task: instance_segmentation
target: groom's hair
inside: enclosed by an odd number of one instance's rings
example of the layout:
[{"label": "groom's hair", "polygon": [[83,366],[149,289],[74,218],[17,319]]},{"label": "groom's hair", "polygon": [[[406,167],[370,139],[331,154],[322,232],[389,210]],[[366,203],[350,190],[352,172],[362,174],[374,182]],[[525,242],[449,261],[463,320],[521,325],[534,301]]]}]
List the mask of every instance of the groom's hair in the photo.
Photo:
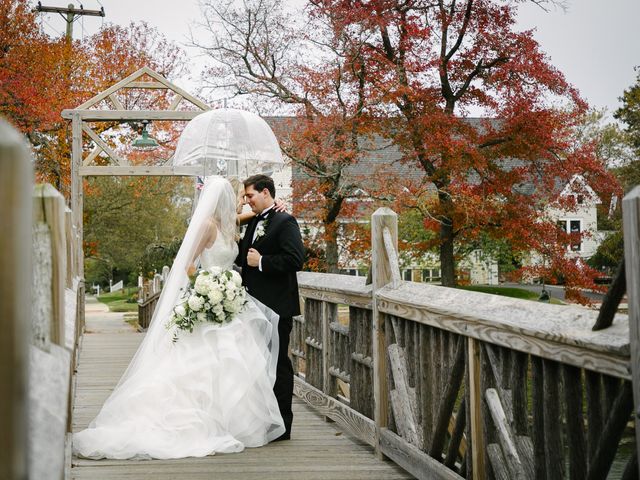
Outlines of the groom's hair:
[{"label": "groom's hair", "polygon": [[271,196],[274,200],[276,192],[274,182],[272,178],[266,175],[261,174],[257,174],[252,176],[248,178],[243,182],[245,187],[253,186],[256,191],[260,192],[264,189],[267,188]]}]

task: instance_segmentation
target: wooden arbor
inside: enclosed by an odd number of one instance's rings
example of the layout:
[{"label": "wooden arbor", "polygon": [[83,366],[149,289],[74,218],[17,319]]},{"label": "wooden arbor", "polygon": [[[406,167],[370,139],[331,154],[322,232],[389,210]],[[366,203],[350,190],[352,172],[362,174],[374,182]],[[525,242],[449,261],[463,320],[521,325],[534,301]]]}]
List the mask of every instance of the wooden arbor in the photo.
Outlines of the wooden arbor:
[{"label": "wooden arbor", "polygon": [[[90,122],[161,121],[189,121],[202,112],[211,109],[205,103],[173,84],[161,75],[147,67],[143,67],[76,108],[62,111],[62,117],[72,121],[71,203],[73,224],[76,229],[79,245],[77,246],[79,271],[84,276],[82,244],[83,240],[83,189],[82,182],[84,176],[101,176],[105,175],[126,176],[146,175],[153,176],[186,176],[207,175],[206,166],[189,166],[177,167],[172,165],[173,155],[156,165],[131,165],[127,158],[117,154],[90,126]],[[171,95],[171,103],[167,110],[138,110],[126,109],[118,95],[132,89],[161,90]],[[95,145],[85,157],[84,152],[84,135]],[[108,165],[95,165],[95,159],[104,154],[108,160]]]}]

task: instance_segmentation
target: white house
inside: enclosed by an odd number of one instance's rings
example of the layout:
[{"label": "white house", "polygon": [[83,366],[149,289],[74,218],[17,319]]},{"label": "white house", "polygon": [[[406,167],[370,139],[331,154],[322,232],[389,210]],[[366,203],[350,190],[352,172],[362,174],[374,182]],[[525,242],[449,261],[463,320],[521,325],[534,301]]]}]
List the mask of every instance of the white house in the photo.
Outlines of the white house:
[{"label": "white house", "polygon": [[597,220],[597,205],[602,203],[598,196],[581,175],[575,175],[562,190],[559,195],[560,198],[573,197],[576,205],[575,210],[568,211],[557,206],[557,201],[549,207],[546,213],[551,220],[555,221],[559,228],[570,234],[580,234],[581,239],[571,243],[566,248],[576,257],[587,259],[595,253],[602,240],[602,235],[598,235]]}]

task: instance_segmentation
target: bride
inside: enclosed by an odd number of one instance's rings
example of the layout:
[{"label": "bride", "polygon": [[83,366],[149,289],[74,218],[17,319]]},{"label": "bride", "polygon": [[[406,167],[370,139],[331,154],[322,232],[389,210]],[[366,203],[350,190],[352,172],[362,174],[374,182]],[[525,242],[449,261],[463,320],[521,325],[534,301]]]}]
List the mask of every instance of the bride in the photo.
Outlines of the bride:
[{"label": "bride", "polygon": [[278,350],[277,315],[252,298],[244,309],[232,321],[221,326],[210,322],[199,323],[192,333],[179,331],[177,342],[173,341],[174,330],[167,327],[173,309],[180,301],[188,281],[187,272],[191,272],[198,261],[203,268],[218,267],[230,269],[237,255],[236,233],[237,197],[229,181],[220,177],[208,177],[197,206],[160,298],[147,334],[120,381],[88,428],[73,435],[74,454],[87,458],[138,459],[146,458],[167,459],[237,452],[247,447],[262,446],[283,434],[285,430],[273,390]]}]

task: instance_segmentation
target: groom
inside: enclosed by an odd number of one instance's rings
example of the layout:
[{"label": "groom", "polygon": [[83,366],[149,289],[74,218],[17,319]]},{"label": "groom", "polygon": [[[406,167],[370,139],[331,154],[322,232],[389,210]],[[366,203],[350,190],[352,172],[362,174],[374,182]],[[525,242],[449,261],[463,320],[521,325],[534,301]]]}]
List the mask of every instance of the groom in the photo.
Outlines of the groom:
[{"label": "groom", "polygon": [[280,317],[278,326],[279,342],[279,350],[274,391],[285,426],[286,432],[276,440],[286,440],[290,438],[292,420],[293,370],[288,354],[289,338],[292,328],[293,316],[300,315],[299,298],[296,272],[302,269],[304,258],[304,249],[298,224],[294,217],[284,212],[278,212],[274,210],[275,188],[273,179],[265,175],[254,175],[244,181],[246,201],[257,216],[248,224],[244,237],[240,242],[236,264],[242,267],[243,284],[249,293],[274,311]]}]

